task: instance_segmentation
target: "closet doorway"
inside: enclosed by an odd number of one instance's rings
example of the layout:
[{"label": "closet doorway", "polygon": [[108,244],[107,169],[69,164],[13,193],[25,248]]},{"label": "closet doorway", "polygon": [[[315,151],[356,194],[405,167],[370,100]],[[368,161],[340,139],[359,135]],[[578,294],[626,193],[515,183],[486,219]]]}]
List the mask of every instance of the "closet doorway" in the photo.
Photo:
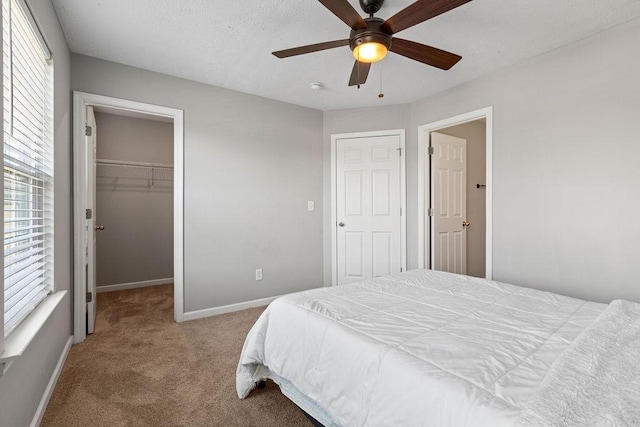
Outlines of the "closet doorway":
[{"label": "closet doorway", "polygon": [[[96,292],[106,292],[159,285],[173,284],[173,123],[171,119],[149,115],[131,116],[126,111],[96,107],[92,109],[95,115],[96,158],[95,203],[96,239],[95,258]],[[88,332],[93,333],[90,317]]]},{"label": "closet doorway", "polygon": [[426,268],[492,279],[492,185],[492,107],[486,108],[419,127],[419,179],[418,184],[419,223],[419,268]]},{"label": "closet doorway", "polygon": [[81,342],[94,329],[96,308],[95,303],[97,293],[174,283],[174,320],[183,321],[183,246],[182,219],[183,189],[182,182],[183,132],[182,111],[174,109],[78,92],[74,95],[74,181],[76,192],[74,199],[76,217],[74,246],[75,276],[74,336],[76,342]]}]

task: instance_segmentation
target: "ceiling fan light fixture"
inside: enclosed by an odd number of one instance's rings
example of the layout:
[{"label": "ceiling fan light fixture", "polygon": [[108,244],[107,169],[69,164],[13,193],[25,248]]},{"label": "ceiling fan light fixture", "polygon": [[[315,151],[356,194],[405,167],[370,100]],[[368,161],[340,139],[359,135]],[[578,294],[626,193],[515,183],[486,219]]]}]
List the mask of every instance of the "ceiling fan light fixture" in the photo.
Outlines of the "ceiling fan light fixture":
[{"label": "ceiling fan light fixture", "polygon": [[383,44],[378,42],[373,41],[371,42],[367,42],[357,45],[353,50],[353,54],[354,58],[360,62],[367,63],[374,63],[384,59],[388,51],[388,47]]},{"label": "ceiling fan light fixture", "polygon": [[357,29],[351,31],[349,43],[351,49],[354,57],[358,62],[365,63],[374,63],[384,59],[391,45],[392,40],[392,36],[386,33],[382,28],[383,20],[374,17],[364,19],[367,25],[367,29]]}]

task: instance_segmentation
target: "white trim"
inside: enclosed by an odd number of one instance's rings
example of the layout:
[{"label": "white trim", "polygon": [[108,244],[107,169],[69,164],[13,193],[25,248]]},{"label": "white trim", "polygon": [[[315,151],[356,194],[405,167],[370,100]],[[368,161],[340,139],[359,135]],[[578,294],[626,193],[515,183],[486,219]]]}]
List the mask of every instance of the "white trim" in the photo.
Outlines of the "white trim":
[{"label": "white trim", "polygon": [[199,319],[222,314],[234,312],[257,307],[265,306],[281,296],[273,296],[275,297],[270,297],[222,306],[188,312],[184,312],[184,320],[186,321]]},{"label": "white trim", "polygon": [[406,164],[405,129],[393,129],[395,130],[361,132],[353,133],[331,134],[331,258],[332,280],[332,286],[337,285],[337,227],[336,170],[336,145],[338,139],[375,137],[382,136],[398,136],[400,139],[401,157],[400,168],[400,202],[402,211],[401,222],[401,267],[403,271],[407,271],[406,249],[407,251],[406,224],[407,213],[406,204]]},{"label": "white trim", "polygon": [[172,277],[170,278],[158,279],[142,281],[125,283],[108,285],[98,286],[96,288],[96,293],[101,293],[117,291],[124,290],[140,288],[155,286],[169,284],[174,284],[174,278]]},{"label": "white trim", "polygon": [[35,427],[40,426],[48,404],[60,375],[70,350],[73,343],[73,336],[70,336],[67,341],[63,349],[53,373],[45,390],[30,426]]},{"label": "white trim", "polygon": [[184,205],[184,110],[99,95],[74,91],[73,100],[74,109],[73,142],[74,168],[74,320],[74,339],[76,343],[82,342],[86,337],[85,302],[86,287],[84,267],[85,263],[85,246],[84,223],[86,203],[86,188],[84,184],[87,171],[84,162],[78,160],[84,158],[85,141],[86,106],[114,108],[131,112],[153,115],[169,118],[173,121],[174,135],[174,321],[179,322],[184,321],[184,219],[183,215]]},{"label": "white trim", "polygon": [[418,127],[418,268],[425,268],[426,248],[425,243],[427,239],[425,225],[426,221],[425,212],[425,174],[428,168],[424,161],[426,152],[425,138],[430,132],[484,118],[486,119],[486,194],[486,245],[485,249],[486,267],[486,278],[491,280],[493,263],[492,256],[492,239],[493,235],[492,226],[492,179],[493,173],[492,168],[493,148],[493,106],[484,108],[424,125]]},{"label": "white trim", "polygon": [[39,304],[35,308],[4,340],[4,349],[0,356],[0,378],[6,373],[13,362],[22,355],[62,300],[68,291],[64,290],[55,292],[49,295]]}]

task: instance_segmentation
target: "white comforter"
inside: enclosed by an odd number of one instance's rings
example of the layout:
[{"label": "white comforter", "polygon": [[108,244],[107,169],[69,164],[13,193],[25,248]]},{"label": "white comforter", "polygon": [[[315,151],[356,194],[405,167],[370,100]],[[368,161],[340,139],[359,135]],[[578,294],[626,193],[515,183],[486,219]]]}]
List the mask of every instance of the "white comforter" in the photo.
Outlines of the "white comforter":
[{"label": "white comforter", "polygon": [[258,381],[267,378],[274,379],[288,397],[325,425],[360,426],[484,426],[512,425],[557,358],[570,344],[605,309],[603,305],[491,281],[446,273],[420,270],[354,284],[313,290],[286,296],[274,301],[260,317],[248,335],[241,355],[236,378],[237,391],[240,398],[246,397]]},{"label": "white comforter", "polygon": [[592,325],[587,328],[555,362],[539,388],[525,408],[519,422],[520,426],[640,426],[640,304],[620,300],[616,300],[610,304]]}]

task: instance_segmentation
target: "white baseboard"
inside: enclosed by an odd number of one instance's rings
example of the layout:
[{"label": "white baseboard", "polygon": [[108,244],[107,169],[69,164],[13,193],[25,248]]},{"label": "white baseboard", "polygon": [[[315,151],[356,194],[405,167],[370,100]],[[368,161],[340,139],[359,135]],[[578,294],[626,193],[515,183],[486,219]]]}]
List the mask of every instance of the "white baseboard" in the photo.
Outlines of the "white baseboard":
[{"label": "white baseboard", "polygon": [[139,288],[167,284],[174,284],[174,278],[172,277],[170,278],[166,278],[135,282],[126,283],[109,285],[99,286],[96,287],[96,293],[108,292]]},{"label": "white baseboard", "polygon": [[242,310],[250,308],[253,308],[267,305],[280,296],[275,296],[266,298],[254,300],[212,308],[188,312],[184,312],[184,321],[199,319]]},{"label": "white baseboard", "polygon": [[63,349],[57,364],[42,397],[33,419],[31,423],[31,427],[37,427],[41,424],[44,414],[57,382],[73,342],[73,336],[70,336]]}]

